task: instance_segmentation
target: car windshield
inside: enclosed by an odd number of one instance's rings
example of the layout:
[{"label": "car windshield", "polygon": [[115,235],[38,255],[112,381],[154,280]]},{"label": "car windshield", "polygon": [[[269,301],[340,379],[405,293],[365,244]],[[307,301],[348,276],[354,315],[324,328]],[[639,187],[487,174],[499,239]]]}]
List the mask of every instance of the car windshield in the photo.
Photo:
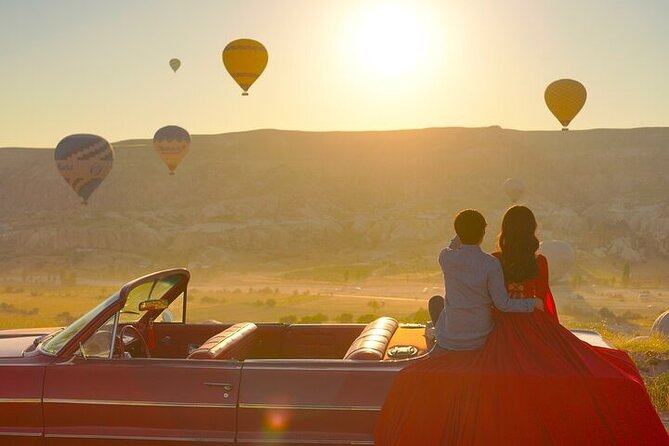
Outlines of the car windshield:
[{"label": "car windshield", "polygon": [[69,342],[72,337],[84,327],[93,320],[109,306],[114,300],[118,299],[118,294],[115,294],[99,304],[98,305],[52,337],[43,342],[40,348],[44,351],[51,354],[57,354],[65,344]]},{"label": "car windshield", "polygon": [[147,310],[140,310],[140,303],[147,301],[157,301],[161,299],[177,284],[184,278],[180,275],[173,275],[138,285],[129,292],[126,303],[121,311],[120,323],[133,323],[138,321],[145,315]]}]

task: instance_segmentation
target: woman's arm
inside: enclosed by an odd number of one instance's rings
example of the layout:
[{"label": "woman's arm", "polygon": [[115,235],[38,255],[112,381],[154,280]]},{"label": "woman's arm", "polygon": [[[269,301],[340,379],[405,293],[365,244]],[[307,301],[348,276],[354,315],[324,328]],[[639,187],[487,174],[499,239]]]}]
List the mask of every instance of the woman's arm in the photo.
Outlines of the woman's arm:
[{"label": "woman's arm", "polygon": [[509,297],[504,281],[503,271],[500,262],[495,259],[488,273],[487,286],[489,295],[495,307],[502,312],[532,312],[536,309],[543,310],[543,303],[541,299],[514,299]]}]

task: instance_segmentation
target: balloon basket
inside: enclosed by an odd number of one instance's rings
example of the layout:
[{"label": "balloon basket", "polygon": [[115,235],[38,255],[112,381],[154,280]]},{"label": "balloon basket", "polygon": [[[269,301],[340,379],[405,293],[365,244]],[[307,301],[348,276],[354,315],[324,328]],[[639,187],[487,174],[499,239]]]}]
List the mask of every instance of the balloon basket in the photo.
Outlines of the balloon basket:
[{"label": "balloon basket", "polygon": [[171,172],[170,170],[169,175],[174,175],[175,174],[172,170]]},{"label": "balloon basket", "polygon": [[248,96],[248,92],[244,92],[240,95],[244,96]]},{"label": "balloon basket", "polygon": [[563,127],[562,130],[563,131],[567,131],[570,130],[566,127]]}]

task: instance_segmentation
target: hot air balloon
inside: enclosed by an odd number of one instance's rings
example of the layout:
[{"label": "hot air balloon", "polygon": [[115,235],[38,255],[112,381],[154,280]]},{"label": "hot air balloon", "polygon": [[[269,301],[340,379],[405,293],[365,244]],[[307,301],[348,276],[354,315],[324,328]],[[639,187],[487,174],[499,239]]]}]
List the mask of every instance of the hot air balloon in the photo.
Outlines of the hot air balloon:
[{"label": "hot air balloon", "polygon": [[226,46],[222,53],[222,57],[223,63],[227,71],[243,90],[242,96],[248,96],[248,90],[251,86],[263,72],[268,62],[268,53],[265,47],[259,42],[249,39],[239,39],[231,42]]},{"label": "hot air balloon", "polygon": [[651,327],[650,331],[651,335],[654,333],[659,333],[669,337],[669,309],[657,317]]},{"label": "hot air balloon", "polygon": [[563,130],[568,130],[568,126],[573,119],[579,112],[585,103],[587,96],[586,88],[580,82],[570,79],[561,79],[553,82],[546,88],[544,96],[547,107],[563,126]]},{"label": "hot air balloon", "polygon": [[168,167],[170,175],[173,175],[175,170],[188,151],[190,146],[191,140],[189,133],[184,129],[178,126],[170,125],[161,128],[156,132],[153,139],[154,147],[158,154]]},{"label": "hot air balloon", "polygon": [[169,64],[172,69],[175,73],[179,69],[181,65],[181,61],[179,59],[175,58],[174,58],[169,61]]},{"label": "hot air balloon", "polygon": [[519,199],[523,194],[525,189],[522,181],[516,178],[509,178],[503,183],[503,188],[505,192],[513,203],[517,203]]},{"label": "hot air balloon", "polygon": [[550,281],[554,282],[559,280],[570,270],[574,263],[575,259],[575,254],[570,244],[564,241],[558,240],[547,240],[541,242],[537,252],[545,256],[548,261],[549,276]]},{"label": "hot air balloon", "polygon": [[82,204],[86,205],[88,199],[109,173],[113,165],[114,153],[112,146],[102,137],[88,134],[74,134],[66,137],[60,141],[56,148],[54,157],[57,168],[70,187],[84,200]]}]

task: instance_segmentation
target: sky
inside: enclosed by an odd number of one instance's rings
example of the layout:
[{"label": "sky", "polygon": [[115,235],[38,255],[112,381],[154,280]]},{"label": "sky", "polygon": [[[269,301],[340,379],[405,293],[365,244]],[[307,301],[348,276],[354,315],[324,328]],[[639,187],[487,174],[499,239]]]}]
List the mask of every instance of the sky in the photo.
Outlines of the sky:
[{"label": "sky", "polygon": [[[649,0],[496,0],[180,0],[0,0],[0,147],[55,147],[59,140],[72,133],[95,133],[112,141],[152,137],[157,128],[175,123],[195,134],[211,134],[265,128],[300,130],[376,130],[455,126],[478,127],[493,125],[524,130],[560,130],[560,125],[546,108],[542,92],[551,81],[565,77],[579,80],[588,90],[588,101],[570,129],[669,126],[669,29],[664,21],[669,14],[669,2]],[[221,52],[227,43],[238,38],[251,38],[262,42],[269,51],[269,64],[246,98],[221,64]],[[167,62],[177,56],[183,64],[174,74]]]}]

